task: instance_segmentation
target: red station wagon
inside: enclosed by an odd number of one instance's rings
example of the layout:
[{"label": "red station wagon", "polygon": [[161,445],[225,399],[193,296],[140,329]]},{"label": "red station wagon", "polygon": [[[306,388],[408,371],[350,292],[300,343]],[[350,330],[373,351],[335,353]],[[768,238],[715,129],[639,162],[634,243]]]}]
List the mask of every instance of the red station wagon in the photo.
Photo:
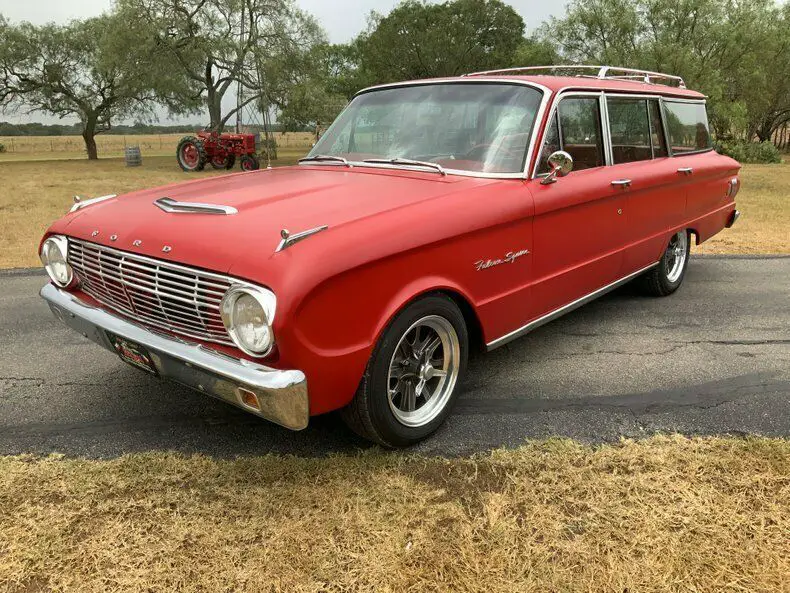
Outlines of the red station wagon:
[{"label": "red station wagon", "polygon": [[678,76],[619,68],[551,66],[476,73],[461,77],[384,85],[360,91],[304,160],[296,166],[212,178],[79,202],[46,232],[39,252],[52,281],[41,290],[56,318],[150,374],[174,380],[293,430],[307,427],[309,417],[339,409],[354,431],[386,447],[406,446],[425,438],[441,425],[459,394],[470,348],[494,349],[630,280],[638,280],[647,292],[660,297],[673,293],[684,280],[692,238],[699,244],[736,221],[739,163],[712,150],[704,96],[687,88]]}]

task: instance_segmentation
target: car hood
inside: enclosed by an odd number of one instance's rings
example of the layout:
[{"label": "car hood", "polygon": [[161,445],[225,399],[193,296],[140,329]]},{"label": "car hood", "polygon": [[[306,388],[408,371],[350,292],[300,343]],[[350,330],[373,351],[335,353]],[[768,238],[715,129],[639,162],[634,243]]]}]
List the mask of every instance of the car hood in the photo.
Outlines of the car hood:
[{"label": "car hood", "polygon": [[[251,250],[262,260],[271,257],[280,241],[282,228],[296,233],[324,225],[330,227],[321,235],[336,235],[351,223],[457,191],[469,185],[483,184],[486,180],[419,172],[337,167],[297,166],[209,178],[131,193],[87,207],[68,216],[51,230],[127,251],[227,273],[242,254],[248,258]],[[232,215],[165,212],[153,203],[163,196],[178,201],[232,206],[238,212]]]}]

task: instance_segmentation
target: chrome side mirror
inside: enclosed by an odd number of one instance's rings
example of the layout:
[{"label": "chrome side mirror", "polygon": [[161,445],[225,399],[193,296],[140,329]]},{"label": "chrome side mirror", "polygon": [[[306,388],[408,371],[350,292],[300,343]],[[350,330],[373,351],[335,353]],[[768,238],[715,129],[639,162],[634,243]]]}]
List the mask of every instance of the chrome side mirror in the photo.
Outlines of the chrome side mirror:
[{"label": "chrome side mirror", "polygon": [[550,170],[549,174],[541,181],[541,184],[546,185],[555,183],[558,177],[564,177],[573,170],[573,159],[570,154],[564,151],[556,151],[549,156],[547,160]]}]

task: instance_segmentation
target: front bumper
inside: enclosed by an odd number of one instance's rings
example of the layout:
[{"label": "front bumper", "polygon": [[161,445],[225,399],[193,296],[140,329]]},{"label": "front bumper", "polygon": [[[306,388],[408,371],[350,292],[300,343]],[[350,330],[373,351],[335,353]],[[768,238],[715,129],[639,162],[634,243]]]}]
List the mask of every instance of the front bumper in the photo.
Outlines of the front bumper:
[{"label": "front bumper", "polygon": [[[293,430],[305,429],[309,420],[309,404],[305,374],[298,370],[277,370],[249,361],[228,356],[196,344],[186,342],[172,336],[152,331],[83,301],[71,293],[64,291],[49,282],[39,293],[48,303],[54,315],[71,328],[111,351],[115,352],[107,335],[107,331],[141,345],[147,349],[159,375],[237,406],[251,413]],[[241,390],[251,391],[256,395],[260,409],[247,405],[242,398]]]}]

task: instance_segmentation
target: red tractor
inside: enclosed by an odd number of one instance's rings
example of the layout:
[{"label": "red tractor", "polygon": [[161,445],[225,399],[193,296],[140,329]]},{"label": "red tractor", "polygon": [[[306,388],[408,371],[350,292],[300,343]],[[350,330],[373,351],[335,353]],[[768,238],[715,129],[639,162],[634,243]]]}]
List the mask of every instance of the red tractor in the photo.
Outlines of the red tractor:
[{"label": "red tractor", "polygon": [[260,166],[256,151],[256,135],[252,134],[219,133],[215,131],[202,131],[193,136],[186,136],[181,139],[177,148],[177,158],[179,166],[185,171],[202,171],[208,162],[216,169],[232,169],[238,156],[240,158],[240,166],[243,171],[259,170]]}]

